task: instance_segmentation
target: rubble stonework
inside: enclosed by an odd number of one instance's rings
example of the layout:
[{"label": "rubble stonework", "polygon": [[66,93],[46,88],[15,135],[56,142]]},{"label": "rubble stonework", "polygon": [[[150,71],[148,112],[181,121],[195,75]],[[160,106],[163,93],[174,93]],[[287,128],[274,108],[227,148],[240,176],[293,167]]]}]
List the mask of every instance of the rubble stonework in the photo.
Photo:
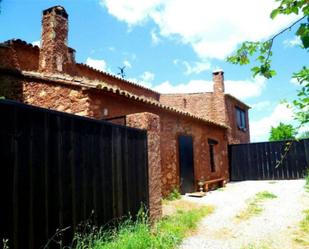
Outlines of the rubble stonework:
[{"label": "rubble stonework", "polygon": [[43,11],[42,28],[42,34],[41,47],[39,61],[39,70],[42,72],[63,72],[64,63],[68,63],[69,59],[69,51],[67,46],[68,28],[68,15],[62,6],[57,6]]},{"label": "rubble stonework", "polygon": [[160,217],[162,213],[161,202],[162,197],[161,192],[161,167],[160,144],[160,119],[157,115],[150,113],[137,113],[137,114],[126,115],[126,122],[128,126],[147,130],[148,155],[149,179],[149,207],[150,217],[152,221]]}]

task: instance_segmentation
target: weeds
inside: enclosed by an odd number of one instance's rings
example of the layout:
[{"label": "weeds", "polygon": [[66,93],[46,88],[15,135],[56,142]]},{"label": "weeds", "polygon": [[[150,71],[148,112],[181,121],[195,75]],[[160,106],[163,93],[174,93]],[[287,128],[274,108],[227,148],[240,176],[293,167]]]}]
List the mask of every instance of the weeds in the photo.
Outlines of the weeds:
[{"label": "weeds", "polygon": [[236,216],[237,219],[240,220],[247,220],[253,216],[260,214],[263,210],[262,204],[265,200],[277,198],[277,196],[267,191],[261,191],[263,192],[258,192],[253,199],[249,201],[247,207],[237,215]]},{"label": "weeds", "polygon": [[75,245],[74,249],[139,249],[155,248],[162,249],[170,249],[174,248],[181,243],[181,242],[186,235],[197,227],[197,223],[205,216],[209,214],[213,211],[213,208],[205,206],[198,209],[187,211],[178,210],[175,214],[160,220],[152,227],[149,224],[148,219],[140,215],[136,221],[129,219],[125,221],[116,228],[107,232],[102,230],[99,230],[86,235],[77,235],[75,238]]},{"label": "weeds", "polygon": [[295,238],[294,238],[296,242],[304,246],[309,246],[309,209],[308,209],[304,211],[305,215],[304,219],[300,222],[299,227],[299,231],[297,231],[296,236]]},{"label": "weeds", "polygon": [[173,188],[172,190],[165,199],[166,200],[170,201],[180,199],[181,197],[181,195],[178,189],[179,188]]}]

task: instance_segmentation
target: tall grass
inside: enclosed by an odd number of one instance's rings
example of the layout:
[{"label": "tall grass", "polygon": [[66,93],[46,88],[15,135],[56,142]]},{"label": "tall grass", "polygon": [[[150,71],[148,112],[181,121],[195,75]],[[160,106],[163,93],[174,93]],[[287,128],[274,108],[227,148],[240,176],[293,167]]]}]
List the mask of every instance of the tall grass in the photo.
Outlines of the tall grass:
[{"label": "tall grass", "polygon": [[196,228],[199,221],[205,216],[209,214],[213,211],[213,208],[205,206],[198,209],[187,211],[178,210],[174,215],[159,220],[155,225],[151,227],[148,220],[145,216],[140,217],[135,221],[128,219],[116,228],[110,231],[97,230],[85,235],[76,235],[74,242],[75,246],[72,248],[79,249],[155,249],[172,249],[177,247],[188,233]]}]

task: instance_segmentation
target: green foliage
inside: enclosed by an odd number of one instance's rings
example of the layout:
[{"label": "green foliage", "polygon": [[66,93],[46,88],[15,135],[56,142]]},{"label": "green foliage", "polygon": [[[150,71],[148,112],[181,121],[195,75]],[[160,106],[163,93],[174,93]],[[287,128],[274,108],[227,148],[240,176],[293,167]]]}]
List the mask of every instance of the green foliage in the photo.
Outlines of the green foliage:
[{"label": "green foliage", "polygon": [[296,130],[292,125],[288,124],[284,124],[280,122],[278,126],[276,127],[271,127],[269,141],[277,141],[282,140],[295,139],[296,131]]},{"label": "green foliage", "polygon": [[181,198],[181,195],[178,188],[173,188],[172,190],[165,199],[166,200],[171,201],[176,200]]},{"label": "green foliage", "polygon": [[212,208],[204,206],[204,207],[184,212],[185,211],[178,210],[176,214],[160,220],[152,227],[150,225],[147,219],[143,218],[139,219],[136,221],[129,219],[124,222],[117,228],[111,231],[95,230],[88,234],[84,235],[77,235],[75,238],[75,246],[72,248],[79,249],[149,249],[171,249],[179,245],[188,232],[196,228],[199,221],[205,216],[212,212]]},{"label": "green foliage", "polygon": [[297,119],[300,123],[302,125],[308,123],[309,123],[309,68],[305,67],[303,67],[303,69],[298,72],[294,73],[293,78],[296,78],[300,84],[301,85],[301,89],[299,90],[297,95],[298,97],[297,99],[293,101],[293,105],[294,113]]},{"label": "green foliage", "polygon": [[[260,75],[266,78],[271,78],[277,74],[271,67],[272,47],[275,38],[287,31],[290,31],[292,27],[298,25],[298,28],[295,34],[302,42],[301,48],[303,48],[307,53],[309,49],[309,0],[276,0],[280,5],[270,13],[270,17],[273,19],[279,15],[302,14],[304,15],[291,25],[275,35],[267,41],[257,42],[245,41],[235,53],[235,54],[227,58],[227,61],[233,64],[245,65],[250,63],[250,58],[253,57],[257,63],[251,69],[253,76]],[[309,122],[309,69],[304,66],[299,72],[294,73],[293,77],[298,79],[302,87],[298,94],[298,98],[292,103],[296,119],[303,125]]]}]

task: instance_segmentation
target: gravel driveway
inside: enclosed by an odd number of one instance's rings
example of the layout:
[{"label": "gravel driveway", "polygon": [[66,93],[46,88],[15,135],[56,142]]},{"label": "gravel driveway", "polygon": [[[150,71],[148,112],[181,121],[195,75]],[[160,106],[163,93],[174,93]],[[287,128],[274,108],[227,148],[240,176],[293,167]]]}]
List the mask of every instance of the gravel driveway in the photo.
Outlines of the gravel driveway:
[{"label": "gravel driveway", "polygon": [[[211,215],[203,219],[195,235],[185,239],[180,248],[183,249],[221,249],[274,248],[286,249],[301,248],[297,246],[293,239],[293,234],[297,229],[299,221],[303,218],[303,210],[309,208],[309,199],[304,190],[305,180],[286,180],[281,181],[249,181],[229,183],[223,191],[218,190],[209,192],[204,198],[184,197],[184,199],[194,202],[209,204],[215,206],[215,212]],[[264,209],[261,214],[254,216],[247,220],[238,221],[235,216],[247,206],[247,200],[254,197],[259,191],[268,191],[278,196],[274,199],[265,201],[263,204]],[[250,247],[247,245],[255,245],[255,247]]]}]

